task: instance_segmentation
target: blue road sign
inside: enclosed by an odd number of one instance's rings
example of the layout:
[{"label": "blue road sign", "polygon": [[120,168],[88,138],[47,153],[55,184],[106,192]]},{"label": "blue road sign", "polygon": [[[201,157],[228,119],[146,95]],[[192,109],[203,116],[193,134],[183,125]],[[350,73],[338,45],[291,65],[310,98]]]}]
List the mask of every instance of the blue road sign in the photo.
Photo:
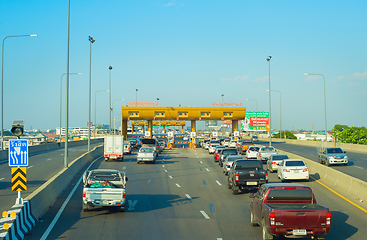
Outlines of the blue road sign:
[{"label": "blue road sign", "polygon": [[9,166],[13,167],[20,166],[28,166],[28,144],[27,140],[9,140]]}]

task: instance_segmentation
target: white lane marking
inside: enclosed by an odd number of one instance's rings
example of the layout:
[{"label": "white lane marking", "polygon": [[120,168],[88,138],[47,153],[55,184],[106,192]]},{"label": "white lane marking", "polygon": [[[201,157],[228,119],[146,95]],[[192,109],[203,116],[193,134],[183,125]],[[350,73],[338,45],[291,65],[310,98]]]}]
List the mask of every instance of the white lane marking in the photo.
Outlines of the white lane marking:
[{"label": "white lane marking", "polygon": [[198,155],[197,158],[199,158]]},{"label": "white lane marking", "polygon": [[170,176],[168,177],[172,179],[172,176]]},{"label": "white lane marking", "polygon": [[163,168],[166,166],[162,165]]},{"label": "white lane marking", "polygon": [[364,168],[357,166],[353,166],[360,169],[362,169]]},{"label": "white lane marking", "polygon": [[224,240],[221,238],[217,238],[217,240]]},{"label": "white lane marking", "polygon": [[360,159],[367,160],[367,158],[362,158]]},{"label": "white lane marking", "polygon": [[175,185],[180,188],[181,187],[177,182]]},{"label": "white lane marking", "polygon": [[221,186],[222,184],[217,180],[216,179],[216,183]]},{"label": "white lane marking", "polygon": [[49,161],[53,158],[49,158],[49,159],[46,160]]},{"label": "white lane marking", "polygon": [[126,166],[123,166],[122,169],[126,169]]},{"label": "white lane marking", "polygon": [[208,167],[207,169],[206,167],[206,171],[209,171]]},{"label": "white lane marking", "polygon": [[147,183],[149,184],[150,183],[152,179],[149,179]]},{"label": "white lane marking", "polygon": [[133,200],[135,201],[129,200],[128,199],[129,206],[128,210],[130,211],[134,210],[136,203],[137,205],[138,200]]},{"label": "white lane marking", "polygon": [[205,219],[210,219],[210,217],[204,212],[206,211],[201,211],[203,210],[200,211],[202,215],[203,215]]},{"label": "white lane marking", "polygon": [[28,169],[33,167],[34,166],[30,166],[28,167],[26,168]]},{"label": "white lane marking", "polygon": [[62,152],[61,156],[65,155],[63,154]]},{"label": "white lane marking", "polygon": [[168,172],[166,169],[165,172]]},{"label": "white lane marking", "polygon": [[4,180],[6,178],[1,178],[0,181]]},{"label": "white lane marking", "polygon": [[185,194],[186,197],[190,200],[192,200],[191,196],[189,194]]},{"label": "white lane marking", "polygon": [[200,161],[200,164],[202,164],[202,161]]},{"label": "white lane marking", "polygon": [[[80,184],[83,178],[83,176],[81,176],[77,183],[72,190],[63,204],[59,210],[51,223],[42,236],[40,240],[46,240],[46,239],[54,227],[56,223],[60,217],[66,206],[70,200],[72,196]],[[104,156],[101,156],[93,161],[88,167],[85,171],[89,170],[92,165],[98,160]]]}]

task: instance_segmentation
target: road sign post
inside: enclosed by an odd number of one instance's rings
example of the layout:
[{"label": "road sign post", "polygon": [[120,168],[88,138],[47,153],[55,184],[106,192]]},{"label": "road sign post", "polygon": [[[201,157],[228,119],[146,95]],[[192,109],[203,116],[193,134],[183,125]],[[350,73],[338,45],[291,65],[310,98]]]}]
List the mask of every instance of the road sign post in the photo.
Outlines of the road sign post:
[{"label": "road sign post", "polygon": [[9,166],[11,167],[12,179],[12,191],[18,191],[18,197],[16,200],[16,204],[22,204],[23,200],[21,197],[21,191],[26,191],[27,187],[26,182],[27,182],[26,173],[26,168],[28,165],[28,140],[23,140],[17,139],[19,140],[9,140]]}]

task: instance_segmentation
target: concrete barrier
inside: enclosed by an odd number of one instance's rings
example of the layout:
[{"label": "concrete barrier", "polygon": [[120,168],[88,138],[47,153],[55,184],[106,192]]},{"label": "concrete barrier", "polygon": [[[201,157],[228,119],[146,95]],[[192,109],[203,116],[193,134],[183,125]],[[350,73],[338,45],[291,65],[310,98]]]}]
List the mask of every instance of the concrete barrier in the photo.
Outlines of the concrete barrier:
[{"label": "concrete barrier", "polygon": [[358,179],[334,169],[298,155],[279,150],[278,149],[278,153],[287,154],[289,158],[294,159],[302,159],[306,163],[309,170],[311,176],[325,184],[330,186],[338,192],[345,192],[350,196],[344,196],[357,203],[364,208],[367,208],[367,182]]},{"label": "concrete barrier", "polygon": [[93,149],[93,151],[86,153],[77,159],[76,159],[70,164],[69,168],[61,170],[60,172],[55,175],[35,191],[26,197],[27,200],[31,200],[32,204],[32,208],[31,211],[34,217],[38,219],[45,213],[58,197],[70,183],[76,174],[89,162],[102,155],[103,155],[103,146],[100,146]]}]

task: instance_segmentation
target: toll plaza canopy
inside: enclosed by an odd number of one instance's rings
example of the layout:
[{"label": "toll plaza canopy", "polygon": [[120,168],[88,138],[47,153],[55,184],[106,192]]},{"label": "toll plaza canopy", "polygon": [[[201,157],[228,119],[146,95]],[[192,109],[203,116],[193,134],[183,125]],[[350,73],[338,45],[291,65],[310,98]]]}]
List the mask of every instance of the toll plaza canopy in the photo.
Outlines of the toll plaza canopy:
[{"label": "toll plaza canopy", "polygon": [[125,106],[121,107],[122,113],[122,130],[121,134],[127,137],[127,121],[136,120],[148,120],[148,130],[151,134],[149,135],[152,136],[152,132],[153,120],[191,120],[191,131],[196,133],[196,121],[204,120],[232,120],[232,131],[238,131],[238,120],[245,119],[246,113],[246,107],[157,107],[150,107]]}]

